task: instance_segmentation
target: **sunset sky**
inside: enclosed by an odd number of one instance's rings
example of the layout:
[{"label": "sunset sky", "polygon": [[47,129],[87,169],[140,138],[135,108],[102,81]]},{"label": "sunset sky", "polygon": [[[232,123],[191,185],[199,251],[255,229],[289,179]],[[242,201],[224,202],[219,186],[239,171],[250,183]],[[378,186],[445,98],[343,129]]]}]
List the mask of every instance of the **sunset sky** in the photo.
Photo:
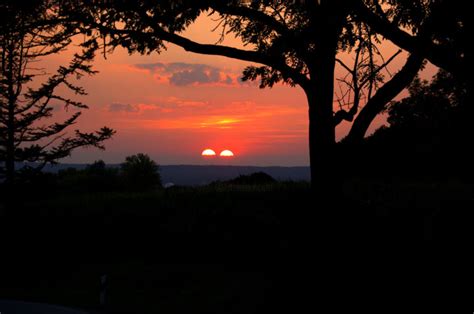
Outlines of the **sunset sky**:
[{"label": "sunset sky", "polygon": [[[72,157],[63,161],[69,163],[89,163],[102,158],[108,163],[121,163],[126,156],[137,153],[147,153],[160,164],[223,164],[267,166],[271,165],[292,166],[309,164],[308,147],[308,129],[307,106],[304,93],[298,88],[279,85],[271,89],[259,89],[256,83],[242,83],[239,79],[247,63],[232,59],[188,53],[178,47],[170,45],[166,52],[144,56],[138,54],[130,55],[121,48],[105,58],[99,55],[94,66],[100,73],[92,77],[83,78],[80,83],[90,94],[80,99],[90,107],[79,120],[78,127],[82,130],[92,131],[106,125],[118,131],[114,138],[106,143],[106,150],[88,149],[75,151]],[[216,43],[218,33],[211,33],[213,22],[208,18],[201,18],[185,35],[201,42]],[[210,160],[199,156],[206,147],[218,152],[229,148],[236,156],[228,159],[217,158]],[[50,70],[70,59],[70,53],[63,53],[43,60],[45,67]],[[337,130],[338,139],[346,134],[349,126],[343,123]],[[392,71],[404,62],[405,56],[401,55],[393,64]],[[240,42],[229,37],[223,44],[238,46]],[[385,48],[388,56],[397,49],[387,44]],[[383,123],[383,117],[372,126],[372,130]],[[63,116],[62,112],[58,109],[57,114]]]}]

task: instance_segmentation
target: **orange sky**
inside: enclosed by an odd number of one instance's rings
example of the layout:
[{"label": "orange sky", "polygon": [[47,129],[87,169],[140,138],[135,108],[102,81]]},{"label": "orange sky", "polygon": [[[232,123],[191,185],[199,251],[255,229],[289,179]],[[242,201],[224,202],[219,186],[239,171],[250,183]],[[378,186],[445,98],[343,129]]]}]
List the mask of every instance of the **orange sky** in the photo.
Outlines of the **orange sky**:
[{"label": "orange sky", "polygon": [[[247,63],[220,57],[191,54],[176,46],[170,46],[168,50],[160,55],[155,53],[148,56],[134,55],[130,56],[121,48],[105,59],[99,55],[94,68],[101,72],[93,77],[83,78],[79,83],[86,88],[89,95],[81,99],[91,107],[83,115],[78,125],[82,130],[93,130],[105,125],[118,130],[114,139],[106,143],[106,151],[91,149],[79,150],[63,162],[91,162],[100,158],[109,163],[122,162],[126,156],[140,152],[148,154],[160,164],[201,164],[220,163],[240,165],[280,165],[284,166],[299,165],[309,165],[307,131],[308,127],[306,98],[300,89],[283,86],[260,90],[255,83],[241,84],[238,79]],[[207,18],[203,18],[185,34],[199,42],[215,43],[219,34],[210,34],[212,21]],[[232,159],[203,159],[200,154],[207,147],[219,152],[228,148],[236,154]],[[69,58],[71,53],[63,53],[43,61],[46,68],[52,69]],[[347,133],[348,125],[343,123],[336,131],[339,138]],[[239,45],[237,40],[229,38],[223,44]],[[399,57],[392,69],[403,63],[405,57]],[[383,124],[383,119],[379,119],[371,129]],[[393,47],[386,45],[386,52],[394,51]]]}]

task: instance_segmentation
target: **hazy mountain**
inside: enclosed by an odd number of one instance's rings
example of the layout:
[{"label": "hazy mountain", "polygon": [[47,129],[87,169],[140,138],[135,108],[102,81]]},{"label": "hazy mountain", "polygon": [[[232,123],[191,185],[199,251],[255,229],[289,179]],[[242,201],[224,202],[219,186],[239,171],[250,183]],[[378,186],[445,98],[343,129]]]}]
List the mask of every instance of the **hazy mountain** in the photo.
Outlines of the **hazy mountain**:
[{"label": "hazy mountain", "polygon": [[240,175],[246,175],[257,172],[264,172],[279,180],[289,180],[298,181],[303,180],[310,181],[310,171],[309,167],[265,167],[243,166],[202,166],[178,165],[176,166],[162,166],[161,169],[162,178],[164,183],[171,182],[180,185],[200,185],[207,184],[213,181],[220,180],[228,180],[236,177]]}]

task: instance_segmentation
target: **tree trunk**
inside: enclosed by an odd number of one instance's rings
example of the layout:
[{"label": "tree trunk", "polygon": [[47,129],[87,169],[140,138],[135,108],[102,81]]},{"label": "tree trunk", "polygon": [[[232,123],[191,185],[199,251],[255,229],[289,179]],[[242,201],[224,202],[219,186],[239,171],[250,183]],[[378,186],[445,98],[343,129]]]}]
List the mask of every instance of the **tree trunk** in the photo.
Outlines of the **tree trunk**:
[{"label": "tree trunk", "polygon": [[[333,234],[336,229],[332,216],[338,212],[333,203],[336,183],[334,172],[336,143],[335,138],[335,126],[333,118],[334,79],[335,61],[335,49],[322,45],[321,50],[314,60],[310,87],[305,89],[309,108],[309,143],[311,174],[312,202],[301,216],[297,226],[298,233],[300,237],[298,241],[300,256],[298,260],[296,286],[301,288],[288,292],[294,294],[293,304],[298,304],[302,308],[291,309],[296,312],[317,311],[322,304],[329,305],[326,300],[333,296],[331,288],[332,280],[328,274],[333,274],[331,247],[336,247]],[[316,295],[321,297],[317,305],[313,302]],[[315,286],[319,287],[317,289],[309,288]],[[322,268],[316,269],[315,264]],[[317,249],[317,255],[314,254]]]},{"label": "tree trunk", "polygon": [[[312,202],[301,215],[296,228],[299,239],[295,241],[300,255],[296,266],[297,272],[297,277],[295,285],[301,287],[293,292],[295,296],[293,304],[300,304],[301,308],[291,309],[295,312],[314,312],[319,310],[318,306],[329,305],[328,298],[333,297],[331,286],[335,280],[332,260],[333,254],[331,249],[340,247],[335,243],[334,234],[337,234],[338,227],[333,216],[338,213],[333,197],[338,189],[336,188],[335,161],[336,141],[333,109],[334,91],[334,78],[336,54],[340,31],[346,16],[343,11],[344,7],[337,7],[338,1],[329,0],[322,2],[314,11],[312,35],[315,39],[315,52],[306,60],[310,74],[310,82],[304,88],[307,98],[309,110],[309,143],[311,174]],[[315,296],[320,296],[318,302],[314,302]]]},{"label": "tree trunk", "polygon": [[309,108],[309,142],[311,173],[311,179],[313,191],[319,196],[317,197],[328,195],[327,192],[331,192],[334,180],[332,171],[334,171],[333,162],[334,164],[335,138],[335,127],[333,121],[333,105],[334,81],[335,59],[336,52],[334,46],[321,45],[322,46],[312,68],[313,76],[310,89],[305,90],[307,97]]},{"label": "tree trunk", "polygon": [[7,122],[6,126],[7,130],[6,147],[6,158],[5,162],[6,174],[6,180],[7,186],[11,187],[14,181],[15,165],[15,141],[14,137],[15,133],[15,107],[17,99],[14,90],[14,84],[15,84],[13,75],[14,51],[14,47],[9,47],[8,61],[8,70],[6,75],[8,87],[8,99]]}]

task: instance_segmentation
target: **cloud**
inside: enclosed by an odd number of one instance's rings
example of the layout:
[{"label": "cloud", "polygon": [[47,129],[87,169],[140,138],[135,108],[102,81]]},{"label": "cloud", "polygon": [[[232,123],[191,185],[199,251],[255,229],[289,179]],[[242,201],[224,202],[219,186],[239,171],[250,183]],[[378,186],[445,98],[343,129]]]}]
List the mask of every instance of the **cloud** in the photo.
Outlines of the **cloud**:
[{"label": "cloud", "polygon": [[153,63],[149,64],[137,64],[132,66],[138,69],[140,69],[147,70],[151,72],[155,72],[163,70],[165,67],[166,66],[162,63]]},{"label": "cloud", "polygon": [[210,105],[209,102],[196,100],[178,98],[178,97],[157,98],[155,102],[147,103],[134,103],[130,104],[117,102],[111,104],[106,107],[106,110],[111,113],[132,113],[136,116],[146,117],[144,116],[159,118],[165,116],[195,115],[204,114],[208,109]]},{"label": "cloud", "polygon": [[225,83],[230,85],[231,84],[233,83],[233,79],[228,75],[227,74],[225,81]]},{"label": "cloud", "polygon": [[135,68],[149,71],[150,73],[158,75],[158,77],[165,76],[171,85],[183,87],[183,86],[198,85],[215,84],[232,85],[235,81],[229,74],[224,73],[222,69],[204,64],[194,64],[178,62],[174,63],[163,63],[141,64],[134,65]]},{"label": "cloud", "polygon": [[113,103],[109,105],[109,112],[123,112],[136,113],[140,111],[140,109],[138,106],[129,104]]},{"label": "cloud", "polygon": [[202,101],[177,98],[179,97],[170,96],[159,102],[162,104],[159,106],[170,108],[168,107],[177,108],[200,108],[207,109],[209,105],[209,101]]}]

